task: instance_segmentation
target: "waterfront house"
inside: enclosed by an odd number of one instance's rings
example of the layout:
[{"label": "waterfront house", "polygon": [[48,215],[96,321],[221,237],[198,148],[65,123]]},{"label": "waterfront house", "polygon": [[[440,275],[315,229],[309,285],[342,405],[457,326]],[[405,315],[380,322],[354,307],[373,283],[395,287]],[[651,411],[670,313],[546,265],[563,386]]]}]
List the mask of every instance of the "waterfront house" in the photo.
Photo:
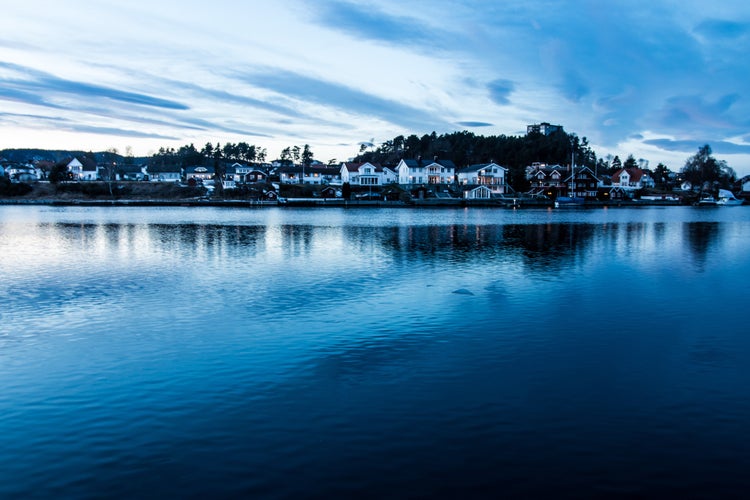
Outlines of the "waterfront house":
[{"label": "waterfront house", "polygon": [[398,183],[402,185],[441,184],[452,184],[455,180],[455,174],[456,168],[454,163],[449,160],[439,160],[436,156],[433,161],[425,161],[420,158],[414,159],[402,159],[399,163],[396,168],[398,175]]},{"label": "waterfront house", "polygon": [[574,173],[563,180],[562,192],[566,193],[567,196],[591,199],[596,199],[600,182],[592,170],[587,167],[576,167]]},{"label": "waterfront house", "polygon": [[239,169],[237,172],[238,176],[238,182],[246,183],[248,184],[261,182],[265,182],[268,176],[265,172],[261,170],[256,168],[252,168],[249,172],[243,169],[241,174]]},{"label": "waterfront house", "polygon": [[283,184],[309,184],[316,185],[341,184],[340,168],[336,167],[332,167],[320,164],[315,165],[303,166],[282,166],[277,168],[275,172],[279,178],[279,182]]},{"label": "waterfront house", "polygon": [[626,190],[635,190],[645,188],[652,188],[656,185],[654,181],[647,172],[639,168],[621,168],[612,175],[612,186],[618,186]]},{"label": "waterfront house", "polygon": [[466,188],[463,193],[465,199],[482,200],[486,200],[492,198],[493,191],[489,187],[485,185],[481,185],[474,188]]},{"label": "waterfront house", "polygon": [[5,168],[4,169],[5,173],[11,182],[22,183],[26,183],[35,182],[39,180],[36,170],[33,166],[26,164],[10,162],[5,164]]},{"label": "waterfront house", "polygon": [[83,164],[75,157],[71,159],[66,161],[65,161],[67,168],[71,175],[74,180],[80,180],[82,176]]},{"label": "waterfront house", "polygon": [[458,170],[456,174],[457,182],[462,186],[472,186],[481,185],[486,186],[493,192],[499,194],[505,194],[507,190],[506,178],[508,169],[493,162],[489,163],[472,165],[468,167]]},{"label": "waterfront house", "polygon": [[214,167],[210,166],[196,165],[186,166],[184,170],[184,175],[185,179],[189,181],[192,179],[198,183],[205,183],[209,181],[213,182],[215,175],[215,171]]},{"label": "waterfront house", "polygon": [[328,166],[321,163],[315,163],[309,166],[304,167],[302,175],[303,183],[307,184],[322,185],[332,184],[339,185],[342,183],[340,168],[335,166]]},{"label": "waterfront house", "polygon": [[279,182],[282,184],[301,184],[303,180],[303,169],[301,166],[287,165],[280,166],[274,171],[279,178]]},{"label": "waterfront house", "polygon": [[79,180],[84,181],[95,181],[100,179],[101,177],[99,174],[99,167],[97,163],[92,159],[85,157],[79,162],[82,164]]},{"label": "waterfront house", "polygon": [[144,165],[128,164],[118,164],[115,169],[115,180],[142,181],[146,178],[147,174],[146,168]]},{"label": "waterfront house", "polygon": [[621,201],[629,198],[626,192],[622,187],[618,186],[601,186],[597,188],[597,199],[601,201]]},{"label": "waterfront house", "polygon": [[568,170],[558,164],[552,165],[537,162],[526,168],[526,178],[530,184],[530,193],[537,195],[544,195],[548,197],[553,197],[563,188],[563,182]]},{"label": "waterfront house", "polygon": [[360,163],[354,162],[343,162],[340,169],[341,182],[353,185],[366,186],[380,186],[396,182],[397,176],[394,170],[376,163],[364,162]]},{"label": "waterfront house", "polygon": [[173,165],[149,165],[146,170],[150,181],[155,182],[180,182],[182,179],[182,170],[180,167]]}]

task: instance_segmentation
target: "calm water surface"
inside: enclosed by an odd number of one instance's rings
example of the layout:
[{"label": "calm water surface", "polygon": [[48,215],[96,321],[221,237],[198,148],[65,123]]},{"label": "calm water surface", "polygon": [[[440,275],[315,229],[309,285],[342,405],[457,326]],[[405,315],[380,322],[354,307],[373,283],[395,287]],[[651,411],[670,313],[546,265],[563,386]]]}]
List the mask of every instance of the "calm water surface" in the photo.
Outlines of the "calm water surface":
[{"label": "calm water surface", "polygon": [[337,497],[483,497],[544,495],[572,497],[614,495],[744,496],[750,487],[750,338],[747,325],[750,284],[750,208],[699,209],[690,207],[578,210],[237,210],[206,208],[68,208],[4,206],[0,208],[0,497],[247,496],[262,498]]}]

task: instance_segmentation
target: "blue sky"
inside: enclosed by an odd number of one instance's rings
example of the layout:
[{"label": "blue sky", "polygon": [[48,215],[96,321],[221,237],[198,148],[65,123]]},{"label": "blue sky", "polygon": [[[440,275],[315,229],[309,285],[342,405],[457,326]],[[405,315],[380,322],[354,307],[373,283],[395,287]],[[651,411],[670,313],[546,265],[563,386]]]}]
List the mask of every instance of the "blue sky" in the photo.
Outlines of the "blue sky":
[{"label": "blue sky", "polygon": [[35,147],[98,150],[131,146],[136,155],[148,154],[163,146],[244,141],[267,148],[271,159],[285,146],[310,144],[318,160],[344,160],[357,153],[359,142],[373,140],[376,144],[402,134],[469,130],[482,135],[524,133],[527,124],[548,121],[587,138],[600,156],[629,154],[679,170],[700,145],[707,143],[740,174],[750,174],[750,62],[750,5],[739,1],[652,0],[612,1],[319,1],[142,1],[28,0],[4,5],[0,19],[0,147]]}]

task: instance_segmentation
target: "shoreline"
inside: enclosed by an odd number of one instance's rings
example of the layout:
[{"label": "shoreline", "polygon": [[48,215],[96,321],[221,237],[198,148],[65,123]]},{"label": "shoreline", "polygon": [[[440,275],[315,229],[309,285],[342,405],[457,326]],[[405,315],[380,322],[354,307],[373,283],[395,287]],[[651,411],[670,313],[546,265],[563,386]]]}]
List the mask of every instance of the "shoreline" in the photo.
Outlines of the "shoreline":
[{"label": "shoreline", "polygon": [[[0,200],[0,205],[22,206],[29,205],[45,206],[118,207],[136,206],[141,207],[220,207],[243,208],[282,207],[318,208],[322,207],[365,208],[466,208],[474,207],[481,208],[515,209],[532,208],[554,208],[554,202],[543,200],[505,199],[476,200],[458,199],[436,199],[414,200],[410,202],[371,200],[353,200],[314,198],[289,198],[276,201],[241,200],[181,199],[170,200],[164,199],[116,199],[112,200],[90,199],[51,199],[47,198],[31,199],[20,199],[6,198]],[[601,207],[624,208],[655,206],[689,206],[676,201],[646,200],[644,201],[589,201],[575,208],[597,208]]]}]

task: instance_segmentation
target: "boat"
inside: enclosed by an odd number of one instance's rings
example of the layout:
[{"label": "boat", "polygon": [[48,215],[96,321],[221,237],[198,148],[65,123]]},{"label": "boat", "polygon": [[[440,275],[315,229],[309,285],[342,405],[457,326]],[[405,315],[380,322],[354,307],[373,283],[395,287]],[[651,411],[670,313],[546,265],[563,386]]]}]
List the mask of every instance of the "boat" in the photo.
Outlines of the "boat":
[{"label": "boat", "polygon": [[711,206],[717,206],[717,200],[711,195],[708,195],[701,197],[699,201],[695,204],[698,206],[704,207]]},{"label": "boat", "polygon": [[555,208],[573,207],[582,206],[584,203],[584,198],[578,197],[574,197],[558,196],[556,199],[554,204]]},{"label": "boat", "polygon": [[732,192],[728,190],[723,189],[719,189],[719,197],[715,204],[722,206],[738,206],[743,204],[744,200],[736,198]]}]

